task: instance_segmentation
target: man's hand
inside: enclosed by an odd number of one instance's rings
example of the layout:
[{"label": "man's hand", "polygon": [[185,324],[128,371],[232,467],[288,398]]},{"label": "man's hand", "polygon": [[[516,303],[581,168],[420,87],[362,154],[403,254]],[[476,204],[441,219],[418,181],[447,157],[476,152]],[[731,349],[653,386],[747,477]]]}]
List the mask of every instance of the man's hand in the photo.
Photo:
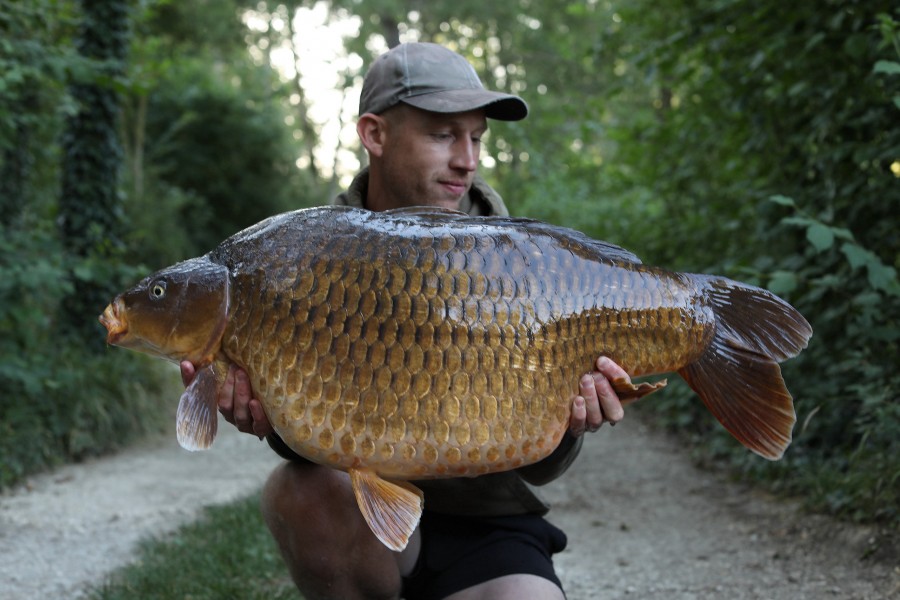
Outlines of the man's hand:
[{"label": "man's hand", "polygon": [[[246,373],[243,369],[230,365],[223,385],[219,392],[217,400],[219,411],[228,422],[236,426],[241,432],[254,434],[261,439],[273,431],[260,402],[252,396],[252,390]],[[193,364],[188,361],[184,361],[180,363],[182,379],[185,386],[189,385],[196,375],[196,370]]]},{"label": "man's hand", "polygon": [[607,357],[601,357],[597,360],[595,372],[584,375],[580,381],[580,395],[574,397],[572,401],[572,412],[570,420],[570,433],[577,438],[587,431],[596,432],[605,421],[613,425],[624,417],[624,411],[617,395],[610,385],[610,381],[617,378],[624,378],[630,381],[628,374],[618,365]]}]

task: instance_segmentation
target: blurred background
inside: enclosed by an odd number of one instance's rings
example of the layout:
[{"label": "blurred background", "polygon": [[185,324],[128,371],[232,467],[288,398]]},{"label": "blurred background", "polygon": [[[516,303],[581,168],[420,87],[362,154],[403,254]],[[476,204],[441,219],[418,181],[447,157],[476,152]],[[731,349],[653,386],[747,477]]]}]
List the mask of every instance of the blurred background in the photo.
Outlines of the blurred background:
[{"label": "blurred background", "polygon": [[0,0],[0,488],[51,466],[113,451],[169,424],[175,397],[162,392],[178,375],[137,354],[106,348],[97,316],[114,294],[154,269],[207,252],[225,237],[276,212],[327,203],[366,161],[353,129],[362,77],[374,57],[404,40],[442,43],[470,59],[488,88],[518,93],[530,104],[531,115],[521,123],[491,123],[480,171],[505,199],[512,213],[570,226],[632,250],[646,262],[678,270],[714,272],[769,288],[799,307],[816,331],[809,349],[783,367],[799,415],[793,444],[781,463],[765,463],[732,441],[684,386],[673,386],[634,408],[683,437],[701,462],[726,466],[737,476],[804,499],[815,510],[896,528],[900,522],[900,379],[898,372],[900,229],[900,11],[895,1],[871,0],[785,3],[781,0],[599,0],[486,2],[482,0],[342,0],[275,3],[228,0]]}]

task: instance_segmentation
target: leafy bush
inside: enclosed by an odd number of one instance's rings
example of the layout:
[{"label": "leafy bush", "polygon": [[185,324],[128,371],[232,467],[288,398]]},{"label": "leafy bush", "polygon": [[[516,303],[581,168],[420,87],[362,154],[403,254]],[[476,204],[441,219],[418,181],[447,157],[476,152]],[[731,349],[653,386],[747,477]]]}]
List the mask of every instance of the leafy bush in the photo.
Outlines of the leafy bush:
[{"label": "leafy bush", "polygon": [[[0,390],[0,488],[51,465],[107,452],[167,423],[171,410],[157,398],[178,398],[170,387],[163,391],[161,381],[179,382],[159,361],[103,346],[104,332],[96,318],[110,298],[154,268],[203,252],[227,235],[289,205],[291,184],[303,178],[295,172],[281,114],[271,99],[271,71],[249,69],[250,60],[216,63],[214,47],[176,65],[164,56],[181,52],[168,37],[153,37],[141,29],[157,8],[171,17],[176,5],[151,2],[129,8],[124,1],[79,7],[76,2],[47,0],[25,3],[0,0],[0,197]],[[237,12],[222,5],[233,21],[220,29],[220,42],[236,41],[245,58]],[[145,32],[130,63],[123,69],[123,56],[135,28]],[[144,108],[116,117],[123,96]],[[196,31],[196,23],[190,20],[183,32]],[[122,26],[127,17],[136,28]]]},{"label": "leafy bush", "polygon": [[[769,280],[769,287],[794,294],[797,306],[812,316],[816,338],[797,365],[797,410],[803,420],[799,429],[797,451],[790,454],[787,467],[807,486],[821,476],[828,485],[814,484],[810,501],[831,511],[855,517],[870,516],[900,524],[900,403],[897,396],[900,384],[898,344],[900,340],[900,287],[894,267],[885,264],[846,229],[830,226],[793,208],[798,215],[782,219],[783,226],[802,229],[809,244],[803,259],[782,263]],[[803,475],[809,465],[816,476]],[[790,200],[778,197],[778,201],[791,206]]]},{"label": "leafy bush", "polygon": [[[246,72],[222,74],[210,71],[207,63],[185,60],[170,69],[148,101],[146,124],[147,191],[129,197],[129,210],[137,237],[131,243],[143,262],[159,261],[160,255],[172,259],[172,247],[160,232],[172,232],[177,247],[184,246],[188,253],[175,258],[179,260],[206,252],[230,235],[273,214],[300,207],[313,195],[314,185],[303,186],[307,193],[294,193],[304,182],[302,174],[296,169],[282,110],[266,96],[272,83],[268,76]],[[150,242],[145,247],[138,240]],[[142,207],[152,208],[142,213]]]},{"label": "leafy bush", "polygon": [[[166,410],[159,408],[157,397],[162,395],[159,367],[146,359],[120,352],[98,354],[85,350],[74,336],[66,335],[58,318],[60,302],[74,288],[70,273],[79,271],[62,253],[53,235],[38,228],[30,231],[0,228],[0,387],[5,393],[0,410],[0,487],[12,484],[25,475],[62,462],[99,454],[125,445],[141,434],[161,429]],[[97,339],[102,339],[103,328],[97,323],[95,327]],[[96,320],[97,314],[89,314],[84,319]]]},{"label": "leafy bush", "polygon": [[794,395],[798,418],[793,444],[781,463],[768,464],[748,454],[720,433],[686,389],[645,405],[667,425],[702,441],[703,452],[777,488],[805,495],[813,506],[838,514],[900,525],[900,417],[898,355],[900,305],[896,269],[900,264],[895,212],[900,200],[897,177],[900,130],[895,126],[900,102],[900,48],[896,10],[876,2],[863,5],[838,1],[812,6],[722,0],[699,12],[678,1],[652,19],[638,18],[648,13],[635,6],[632,18],[653,42],[641,47],[636,59],[660,94],[659,118],[617,135],[627,145],[628,131],[641,138],[640,153],[636,153],[630,181],[653,189],[663,200],[662,220],[648,220],[642,245],[668,264],[693,265],[767,287],[791,301],[814,325],[810,348],[784,365],[785,378]]}]

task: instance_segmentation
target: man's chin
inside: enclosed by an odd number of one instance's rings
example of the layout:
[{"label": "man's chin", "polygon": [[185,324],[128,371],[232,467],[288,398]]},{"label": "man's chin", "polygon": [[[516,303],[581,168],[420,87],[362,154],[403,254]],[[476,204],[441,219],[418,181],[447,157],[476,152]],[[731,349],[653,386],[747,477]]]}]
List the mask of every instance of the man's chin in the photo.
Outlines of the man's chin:
[{"label": "man's chin", "polygon": [[461,204],[462,198],[452,200],[448,200],[437,203],[434,206],[450,210],[459,211],[461,210]]},{"label": "man's chin", "polygon": [[445,198],[430,198],[415,205],[418,206],[426,206],[436,208],[442,208],[452,210],[459,211],[462,203],[462,197],[456,198]]}]

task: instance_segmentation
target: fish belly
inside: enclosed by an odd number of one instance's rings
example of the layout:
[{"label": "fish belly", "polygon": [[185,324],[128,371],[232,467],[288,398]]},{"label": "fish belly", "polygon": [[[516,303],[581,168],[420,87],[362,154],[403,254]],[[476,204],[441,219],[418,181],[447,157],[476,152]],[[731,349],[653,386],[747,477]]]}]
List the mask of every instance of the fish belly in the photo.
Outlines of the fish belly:
[{"label": "fish belly", "polygon": [[230,360],[244,368],[276,431],[292,449],[311,460],[342,469],[369,467],[383,476],[408,479],[469,476],[511,469],[538,461],[552,452],[568,427],[571,400],[580,378],[600,355],[608,355],[634,376],[675,370],[695,360],[707,346],[714,326],[710,310],[700,304],[691,277],[609,259],[602,252],[567,238],[534,231],[476,225],[423,227],[417,222],[376,221],[372,223],[321,222],[283,240],[268,236],[256,262],[245,260],[233,268],[233,305],[223,347]]}]

